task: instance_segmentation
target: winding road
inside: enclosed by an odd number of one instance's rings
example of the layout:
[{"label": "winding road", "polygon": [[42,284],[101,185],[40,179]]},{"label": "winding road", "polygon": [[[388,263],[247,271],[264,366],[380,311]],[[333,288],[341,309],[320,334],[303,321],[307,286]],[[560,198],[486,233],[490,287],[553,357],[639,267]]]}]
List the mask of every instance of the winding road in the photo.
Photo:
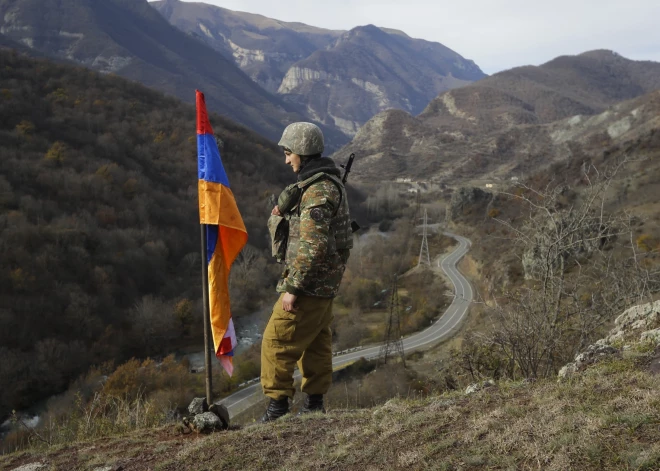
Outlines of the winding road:
[{"label": "winding road", "polygon": [[[442,269],[454,286],[454,299],[443,315],[427,329],[404,338],[403,343],[404,351],[409,352],[428,348],[454,335],[460,326],[467,314],[469,306],[473,299],[473,291],[470,284],[457,268],[457,264],[460,260],[469,250],[471,243],[467,238],[446,232],[444,234],[457,240],[460,244],[452,253],[442,259],[440,257],[433,261],[438,265],[433,269]],[[257,382],[225,398],[221,402],[228,409],[230,417],[234,417],[264,399],[260,383]],[[338,355],[333,358],[333,367],[337,368],[362,358],[371,359],[379,356],[381,345],[379,344],[347,353]],[[295,378],[299,377],[300,373],[296,371]]]}]

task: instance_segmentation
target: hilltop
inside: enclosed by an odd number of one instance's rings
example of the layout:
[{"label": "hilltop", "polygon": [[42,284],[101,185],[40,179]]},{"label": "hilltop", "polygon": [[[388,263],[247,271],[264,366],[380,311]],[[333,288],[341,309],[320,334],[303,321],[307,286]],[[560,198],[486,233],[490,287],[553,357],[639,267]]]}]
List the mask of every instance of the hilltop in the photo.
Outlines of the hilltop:
[{"label": "hilltop", "polygon": [[0,465],[9,471],[27,463],[38,469],[176,470],[223,469],[229,470],[306,469],[374,470],[395,469],[450,469],[473,470],[484,469],[611,470],[652,470],[660,467],[660,403],[656,393],[660,386],[660,350],[647,343],[636,343],[621,354],[609,356],[568,381],[558,382],[554,379],[536,381],[502,381],[471,394],[460,391],[420,399],[398,398],[372,409],[350,410],[332,409],[325,415],[316,414],[300,418],[292,416],[271,424],[236,429],[207,436],[183,433],[183,427],[174,425],[163,428],[140,431],[126,436],[79,442],[49,450],[35,450],[0,457]]}]

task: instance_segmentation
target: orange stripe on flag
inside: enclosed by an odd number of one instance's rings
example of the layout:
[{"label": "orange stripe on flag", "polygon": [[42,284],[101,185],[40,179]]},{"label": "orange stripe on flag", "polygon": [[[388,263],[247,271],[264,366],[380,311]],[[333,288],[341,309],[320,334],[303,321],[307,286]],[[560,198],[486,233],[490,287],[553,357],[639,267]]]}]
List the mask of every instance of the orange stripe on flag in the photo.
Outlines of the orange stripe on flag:
[{"label": "orange stripe on flag", "polygon": [[218,225],[218,238],[214,253],[208,266],[209,298],[209,306],[213,338],[216,356],[221,357],[221,346],[228,329],[231,318],[229,292],[228,288],[230,268],[247,241],[248,235],[231,190],[222,184],[203,181],[199,181],[199,198],[200,220],[201,224]]}]

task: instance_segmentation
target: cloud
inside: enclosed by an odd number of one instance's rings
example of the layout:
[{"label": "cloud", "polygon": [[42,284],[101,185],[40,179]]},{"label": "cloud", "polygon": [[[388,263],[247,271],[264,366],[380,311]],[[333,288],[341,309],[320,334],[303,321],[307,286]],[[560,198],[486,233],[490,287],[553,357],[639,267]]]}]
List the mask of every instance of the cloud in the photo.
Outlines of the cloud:
[{"label": "cloud", "polygon": [[536,0],[469,0],[462,2],[443,2],[419,0],[334,0],[330,2],[314,2],[299,0],[276,2],[261,0],[204,0],[209,3],[233,10],[246,11],[285,21],[297,21],[324,28],[347,30],[359,25],[374,24],[402,30],[411,36],[442,43],[465,57],[474,60],[487,74],[520,65],[540,64],[560,55],[575,54],[594,49],[610,49],[632,59],[660,61],[660,28],[656,25],[660,14],[660,3],[656,0],[561,0],[542,2]]}]

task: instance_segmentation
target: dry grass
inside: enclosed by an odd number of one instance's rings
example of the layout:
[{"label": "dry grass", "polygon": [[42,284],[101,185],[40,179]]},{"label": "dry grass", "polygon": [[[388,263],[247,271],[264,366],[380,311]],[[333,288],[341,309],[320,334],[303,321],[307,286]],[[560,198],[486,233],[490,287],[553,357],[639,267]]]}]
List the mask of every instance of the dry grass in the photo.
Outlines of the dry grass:
[{"label": "dry grass", "polygon": [[325,415],[312,415],[301,418],[291,417],[269,425],[260,425],[207,436],[183,435],[175,426],[132,434],[125,437],[78,444],[41,453],[33,452],[0,457],[0,469],[12,469],[20,464],[41,461],[51,469],[84,470],[100,465],[120,465],[129,470],[234,470],[280,469],[287,470],[332,469],[350,470],[415,469],[474,470],[478,469],[609,470],[659,470],[660,466],[660,377],[646,371],[650,358],[660,353],[645,347],[629,350],[624,357],[602,362],[570,382],[540,381],[536,383],[504,382],[468,397],[459,392],[418,400],[395,399],[378,408],[353,411],[334,410]]}]

